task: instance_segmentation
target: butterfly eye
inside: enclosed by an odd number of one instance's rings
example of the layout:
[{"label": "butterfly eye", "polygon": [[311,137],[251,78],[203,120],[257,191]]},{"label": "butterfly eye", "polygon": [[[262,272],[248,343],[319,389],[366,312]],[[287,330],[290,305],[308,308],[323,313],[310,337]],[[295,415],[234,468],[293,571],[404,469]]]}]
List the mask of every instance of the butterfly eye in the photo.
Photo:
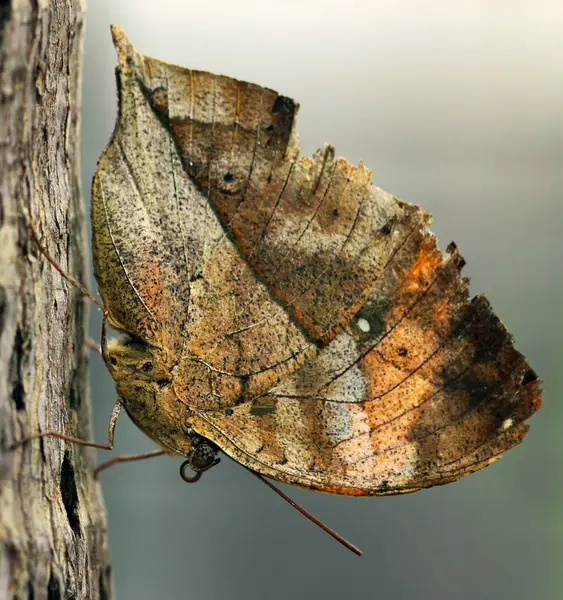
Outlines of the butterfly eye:
[{"label": "butterfly eye", "polygon": [[152,361],[151,363],[150,361],[145,363],[141,366],[141,370],[144,372],[149,372],[152,370],[153,366]]},{"label": "butterfly eye", "polygon": [[110,364],[115,365],[113,366],[117,365],[117,359],[113,356],[112,355],[109,359]]}]

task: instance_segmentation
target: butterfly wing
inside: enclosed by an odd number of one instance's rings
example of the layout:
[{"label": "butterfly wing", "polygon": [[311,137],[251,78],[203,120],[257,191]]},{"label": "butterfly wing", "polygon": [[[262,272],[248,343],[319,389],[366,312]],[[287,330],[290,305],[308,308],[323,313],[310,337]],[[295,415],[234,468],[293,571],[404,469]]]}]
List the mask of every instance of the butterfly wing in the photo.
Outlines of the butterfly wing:
[{"label": "butterfly wing", "polygon": [[[266,282],[260,280],[225,229],[205,192],[187,175],[172,132],[164,123],[158,98],[168,86],[176,68],[139,56],[118,29],[113,31],[118,51],[119,115],[111,141],[100,159],[92,190],[93,255],[96,278],[111,325],[168,352],[172,364],[178,362],[177,391],[184,398],[192,381],[183,369],[194,365],[181,360],[184,356],[199,357],[211,369],[212,391],[201,403],[217,406],[239,396],[242,388],[249,394],[266,390],[317,351],[316,346],[273,296]],[[224,401],[218,400],[217,390],[224,392]]]},{"label": "butterfly wing", "polygon": [[[335,159],[332,148],[327,146],[311,158],[298,159],[293,124],[295,103],[271,90],[219,76],[184,69],[138,55],[117,27],[113,31],[119,57],[118,79],[120,110],[115,132],[100,161],[93,188],[92,209],[95,274],[113,325],[179,355],[197,356],[213,370],[217,389],[232,388],[229,398],[239,394],[241,377],[247,394],[264,392],[329,343],[362,305],[376,278],[408,239],[429,217],[422,209],[401,202],[372,186],[368,169]],[[179,382],[178,391],[182,397],[188,390]]]},{"label": "butterfly wing", "polygon": [[185,303],[189,300],[192,282],[197,276],[206,238],[214,234],[204,229],[206,203],[186,179],[183,167],[170,138],[162,129],[138,86],[131,85],[132,67],[125,59],[117,73],[119,96],[119,115],[110,143],[100,158],[92,189],[92,237],[94,272],[111,325],[162,348],[178,348],[187,322]]},{"label": "butterfly wing", "polygon": [[539,381],[521,354],[514,350],[511,337],[483,296],[467,300],[467,281],[459,276],[462,260],[454,247],[443,257],[431,237],[422,240],[419,253],[404,261],[401,269],[387,270],[350,326],[314,359],[266,394],[226,411],[208,411],[194,418],[194,427],[245,466],[278,480],[333,493],[357,495],[377,495],[410,492],[422,488],[448,483],[488,465],[523,438],[527,430],[526,420],[539,408],[541,401]]},{"label": "butterfly wing", "polygon": [[[323,346],[329,343],[365,302],[377,278],[392,261],[395,253],[429,217],[422,209],[402,202],[372,186],[370,171],[362,165],[354,166],[343,159],[335,159],[333,147],[325,146],[312,157],[299,158],[294,123],[297,103],[271,90],[230,78],[172,66],[146,57],[139,71],[140,83],[150,104],[173,139],[189,178],[214,209],[225,232],[254,273],[312,343]],[[270,318],[267,311],[257,314],[262,319]],[[247,318],[248,323],[237,328],[255,325]]]},{"label": "butterfly wing", "polygon": [[[539,382],[484,299],[469,299],[466,280],[460,273],[463,261],[453,245],[442,255],[427,227],[430,215],[372,185],[369,170],[337,158],[329,145],[310,158],[299,158],[294,123],[297,104],[273,91],[229,78],[181,68],[138,55],[118,29],[112,30],[120,59],[120,120],[94,183],[94,215],[100,231],[94,242],[95,255],[114,262],[111,282],[97,269],[101,292],[114,322],[145,339],[168,344],[178,355],[177,397],[193,409],[188,424],[243,464],[266,475],[308,487],[347,494],[399,493],[450,481],[485,466],[523,437],[526,419],[540,406]],[[206,401],[192,404],[193,389],[210,379]],[[194,356],[202,366],[202,374],[192,377]],[[135,215],[136,231],[127,226],[127,214]],[[119,191],[134,190],[121,199]]]}]

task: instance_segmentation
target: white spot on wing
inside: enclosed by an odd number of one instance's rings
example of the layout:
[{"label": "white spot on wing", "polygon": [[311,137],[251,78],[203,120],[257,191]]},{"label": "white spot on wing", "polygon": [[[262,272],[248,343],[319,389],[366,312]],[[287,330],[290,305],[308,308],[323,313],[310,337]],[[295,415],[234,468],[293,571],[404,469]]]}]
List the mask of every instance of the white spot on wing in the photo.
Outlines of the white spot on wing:
[{"label": "white spot on wing", "polygon": [[369,322],[365,319],[364,318],[360,318],[359,320],[358,318],[357,324],[358,328],[363,332],[366,333],[370,331],[370,326]]}]

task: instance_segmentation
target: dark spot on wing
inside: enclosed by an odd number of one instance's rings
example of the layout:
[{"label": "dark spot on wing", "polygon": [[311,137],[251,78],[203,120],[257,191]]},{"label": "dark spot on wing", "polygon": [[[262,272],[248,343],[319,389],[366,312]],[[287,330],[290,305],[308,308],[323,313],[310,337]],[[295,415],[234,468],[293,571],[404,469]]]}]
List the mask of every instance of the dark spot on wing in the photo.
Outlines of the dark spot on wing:
[{"label": "dark spot on wing", "polygon": [[271,404],[253,404],[250,409],[250,413],[255,416],[262,416],[274,413],[276,409],[275,405]]}]

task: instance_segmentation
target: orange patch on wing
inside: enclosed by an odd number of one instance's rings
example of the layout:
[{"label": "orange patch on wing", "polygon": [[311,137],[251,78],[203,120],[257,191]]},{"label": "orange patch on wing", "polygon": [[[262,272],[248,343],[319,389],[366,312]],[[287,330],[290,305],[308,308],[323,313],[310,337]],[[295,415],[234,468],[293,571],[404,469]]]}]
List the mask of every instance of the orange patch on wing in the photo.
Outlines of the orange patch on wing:
[{"label": "orange patch on wing", "polygon": [[403,277],[402,289],[408,293],[415,293],[426,287],[443,262],[442,253],[436,248],[435,238],[428,238],[423,241],[418,257],[411,268],[407,271]]},{"label": "orange patch on wing", "polygon": [[163,280],[160,267],[153,256],[150,261],[146,266],[142,275],[141,279],[145,285],[141,291],[142,298],[146,298],[147,304],[157,319],[163,318],[163,309],[162,305],[163,295]]},{"label": "orange patch on wing", "polygon": [[[368,382],[368,398],[365,404],[365,417],[370,431],[369,442],[373,456],[377,458],[371,468],[378,466],[400,473],[412,473],[417,461],[416,446],[406,443],[417,420],[427,407],[417,408],[428,402],[439,389],[441,382],[435,375],[438,366],[447,360],[451,353],[451,342],[444,338],[450,317],[450,287],[446,281],[444,291],[440,285],[440,279],[447,274],[448,264],[436,246],[434,237],[423,240],[418,255],[411,265],[396,276],[400,282],[394,295],[394,307],[387,319],[387,330],[380,339],[362,359],[361,365]],[[391,455],[386,455],[386,450],[398,442],[403,441],[403,449]],[[456,344],[458,352],[463,352],[463,342]],[[369,462],[374,460],[365,454],[365,461]]]}]

